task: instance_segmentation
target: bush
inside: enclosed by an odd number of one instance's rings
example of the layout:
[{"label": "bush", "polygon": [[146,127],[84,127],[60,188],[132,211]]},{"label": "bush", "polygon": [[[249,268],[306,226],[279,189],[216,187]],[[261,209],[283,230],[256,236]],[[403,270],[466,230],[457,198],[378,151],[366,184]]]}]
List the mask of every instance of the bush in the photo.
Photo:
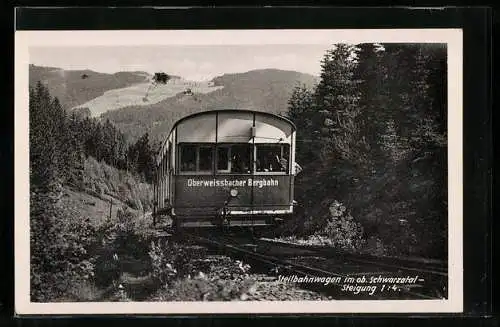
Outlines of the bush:
[{"label": "bush", "polygon": [[155,280],[163,285],[169,284],[177,275],[178,271],[174,268],[175,258],[174,252],[166,251],[166,245],[162,246],[159,241],[156,243],[152,240],[148,254],[150,256],[152,267],[152,276]]},{"label": "bush", "polygon": [[222,257],[209,266],[202,269],[206,273],[200,272],[196,275],[192,276],[190,275],[185,278],[181,278],[173,279],[169,286],[159,290],[152,300],[155,301],[222,301],[245,300],[255,287],[256,280],[248,276],[250,267],[239,261],[234,261],[227,257]]},{"label": "bush", "polygon": [[188,248],[170,241],[161,242],[159,240],[156,242],[152,241],[150,244],[150,248],[148,253],[151,262],[153,278],[163,284],[170,284],[174,279],[194,276],[199,272],[199,268],[194,263],[195,261],[203,256],[204,251],[197,251],[193,248]]},{"label": "bush", "polygon": [[364,245],[363,234],[363,229],[361,225],[355,221],[349,212],[347,212],[346,207],[336,200],[329,205],[329,216],[325,227],[320,231],[315,234],[317,235],[327,237],[333,246],[335,246],[345,250],[359,250]]},{"label": "bush", "polygon": [[70,220],[57,205],[57,201],[47,194],[35,190],[31,195],[31,210],[30,225],[31,229],[30,238],[31,267],[30,268],[32,297],[33,301],[52,301],[65,295],[73,284],[91,281],[95,274],[94,269],[95,261],[87,250],[95,240],[95,230],[89,220]]}]

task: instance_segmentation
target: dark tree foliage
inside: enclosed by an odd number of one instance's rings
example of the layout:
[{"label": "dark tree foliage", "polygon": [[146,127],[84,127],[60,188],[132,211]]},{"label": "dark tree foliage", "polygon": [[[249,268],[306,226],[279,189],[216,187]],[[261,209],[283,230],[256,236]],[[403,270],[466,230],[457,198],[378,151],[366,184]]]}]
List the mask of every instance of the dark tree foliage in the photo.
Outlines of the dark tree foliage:
[{"label": "dark tree foliage", "polygon": [[379,162],[386,159],[381,146],[382,142],[381,137],[384,133],[386,128],[387,115],[387,111],[384,107],[388,99],[388,94],[384,87],[388,77],[385,67],[382,62],[382,56],[378,47],[374,44],[359,44],[356,53],[357,66],[355,70],[354,77],[356,81],[360,96],[358,104],[362,109],[358,118],[360,131],[367,145],[368,154],[370,158],[370,163]]},{"label": "dark tree foliage", "polygon": [[31,185],[48,191],[54,182],[58,181],[59,177],[57,168],[59,165],[59,158],[57,155],[57,137],[58,131],[50,115],[53,111],[51,105],[51,99],[48,90],[39,82],[34,89],[30,89],[30,101],[29,105],[30,115],[30,169]]},{"label": "dark tree foliage", "polygon": [[153,81],[156,83],[160,83],[165,84],[169,81],[171,77],[167,74],[163,72],[157,72],[154,74]]},{"label": "dark tree foliage", "polygon": [[149,135],[150,134],[146,133],[134,144],[129,147],[127,152],[128,164],[128,168],[135,171],[141,175],[147,182],[152,182],[155,168],[154,161],[154,152],[149,139]]},{"label": "dark tree foliage", "polygon": [[[333,48],[327,51],[321,63],[322,70],[318,86],[312,90],[297,88],[290,99],[288,116],[298,126],[297,141],[297,156],[304,168],[304,175],[297,182],[299,201],[310,203],[309,208],[321,207],[326,199],[338,199],[345,203],[364,228],[365,238],[377,237],[382,240],[389,251],[398,254],[417,254],[444,258],[447,252],[446,173],[446,124],[447,118],[446,47],[441,45],[403,44],[362,44],[354,45],[338,44]],[[310,209],[304,216],[317,215],[316,209]],[[311,188],[306,185],[317,185],[322,187]]]},{"label": "dark tree foliage", "polygon": [[317,158],[317,154],[319,153],[319,148],[314,147],[320,143],[314,141],[309,133],[313,128],[313,119],[317,111],[315,107],[313,91],[307,89],[305,85],[301,85],[294,90],[288,103],[288,109],[287,117],[294,122],[295,122],[297,130],[296,141],[299,148],[304,149],[297,153],[297,160],[300,162],[305,162]]},{"label": "dark tree foliage", "polygon": [[72,125],[78,136],[78,146],[86,157],[91,156],[112,166],[119,169],[128,171],[143,177],[147,182],[151,182],[151,175],[154,168],[153,162],[155,154],[150,143],[149,136],[147,133],[136,142],[132,144],[129,144],[124,134],[121,132],[108,120],[102,123],[94,119],[89,118],[79,119],[76,115],[72,115],[73,125]]},{"label": "dark tree foliage", "polygon": [[91,236],[94,232],[91,225],[85,222],[73,221],[63,216],[59,203],[64,185],[82,186],[85,157],[90,156],[120,169],[132,169],[132,173],[139,175],[150,181],[154,167],[153,160],[154,155],[147,134],[133,145],[127,144],[125,136],[108,121],[100,122],[96,119],[81,115],[77,112],[67,113],[60,104],[58,99],[51,97],[46,87],[39,82],[29,90],[29,105],[30,177],[30,232],[31,278],[32,300],[37,301],[45,301],[62,294],[69,285],[65,285],[64,281],[88,277],[91,270],[86,249]]},{"label": "dark tree foliage", "polygon": [[102,122],[97,119],[82,115],[77,112],[67,113],[60,104],[57,98],[51,98],[47,88],[39,82],[35,89],[30,90],[30,104],[31,166],[38,168],[32,171],[32,177],[36,185],[41,185],[42,180],[55,180],[57,176],[62,183],[70,182],[74,183],[81,178],[81,171],[85,157],[92,157],[119,169],[128,170],[133,173],[143,176],[149,183],[154,169],[154,150],[147,132],[136,143],[129,144],[124,134],[108,120]]},{"label": "dark tree foliage", "polygon": [[[81,149],[72,128],[75,121],[67,117],[58,100],[51,98],[48,90],[39,82],[35,87],[29,91],[30,135],[30,253],[31,257],[30,272],[32,294],[32,301],[49,300],[52,296],[64,291],[65,284],[61,282],[68,274],[81,272],[75,265],[83,258],[86,233],[82,230],[77,239],[72,237],[77,234],[66,234],[64,225],[58,205],[64,183],[74,182],[78,177],[77,171],[82,168]],[[71,222],[65,222],[70,225],[77,226]],[[82,271],[81,277],[86,273]]]},{"label": "dark tree foliage", "polygon": [[359,90],[354,76],[356,65],[353,56],[355,47],[345,44],[339,44],[333,49],[327,51],[321,63],[321,79],[316,89],[316,105],[318,112],[316,121],[320,134],[319,142],[322,146],[322,159],[328,162],[336,158],[348,160],[354,163],[360,162],[366,154],[366,149],[360,133],[359,118],[360,111],[359,100]]}]

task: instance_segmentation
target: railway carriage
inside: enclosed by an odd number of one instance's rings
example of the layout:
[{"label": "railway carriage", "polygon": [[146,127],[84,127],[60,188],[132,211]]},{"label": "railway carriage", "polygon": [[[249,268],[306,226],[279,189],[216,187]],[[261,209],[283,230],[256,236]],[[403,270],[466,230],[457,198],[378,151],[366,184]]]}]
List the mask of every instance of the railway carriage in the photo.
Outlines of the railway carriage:
[{"label": "railway carriage", "polygon": [[155,200],[154,217],[167,215],[172,218],[175,228],[198,227],[267,226],[281,222],[290,217],[294,209],[294,176],[296,172],[295,157],[295,126],[289,119],[269,113],[246,110],[215,110],[197,113],[184,117],[176,122],[162,145],[157,158],[154,188]]}]

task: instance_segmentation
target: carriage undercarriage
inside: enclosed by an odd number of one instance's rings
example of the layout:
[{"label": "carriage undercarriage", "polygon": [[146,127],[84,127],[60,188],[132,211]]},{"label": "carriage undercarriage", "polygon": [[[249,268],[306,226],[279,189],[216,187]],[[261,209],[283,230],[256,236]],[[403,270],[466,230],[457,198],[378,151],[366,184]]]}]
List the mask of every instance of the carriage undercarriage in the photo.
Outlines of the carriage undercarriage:
[{"label": "carriage undercarriage", "polygon": [[254,230],[278,226],[289,219],[292,213],[282,214],[271,214],[267,213],[253,214],[250,213],[233,215],[229,213],[229,210],[220,210],[219,213],[214,213],[211,215],[200,215],[180,216],[172,215],[170,210],[166,210],[156,213],[153,217],[155,225],[163,226],[174,231],[203,228],[204,229],[217,229],[221,230],[242,229]]}]

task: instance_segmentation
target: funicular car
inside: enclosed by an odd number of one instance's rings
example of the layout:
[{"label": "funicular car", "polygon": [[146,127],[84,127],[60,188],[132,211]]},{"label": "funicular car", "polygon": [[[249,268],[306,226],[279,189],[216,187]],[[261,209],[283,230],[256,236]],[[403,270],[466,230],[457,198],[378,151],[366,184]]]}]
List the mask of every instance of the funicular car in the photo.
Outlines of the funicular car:
[{"label": "funicular car", "polygon": [[154,216],[167,215],[171,217],[176,228],[196,227],[235,226],[264,226],[279,223],[290,217],[294,209],[294,176],[296,172],[295,159],[295,126],[291,121],[283,117],[269,113],[249,110],[212,110],[189,115],[177,121],[163,143],[157,158],[156,177],[154,185],[155,201]]}]

